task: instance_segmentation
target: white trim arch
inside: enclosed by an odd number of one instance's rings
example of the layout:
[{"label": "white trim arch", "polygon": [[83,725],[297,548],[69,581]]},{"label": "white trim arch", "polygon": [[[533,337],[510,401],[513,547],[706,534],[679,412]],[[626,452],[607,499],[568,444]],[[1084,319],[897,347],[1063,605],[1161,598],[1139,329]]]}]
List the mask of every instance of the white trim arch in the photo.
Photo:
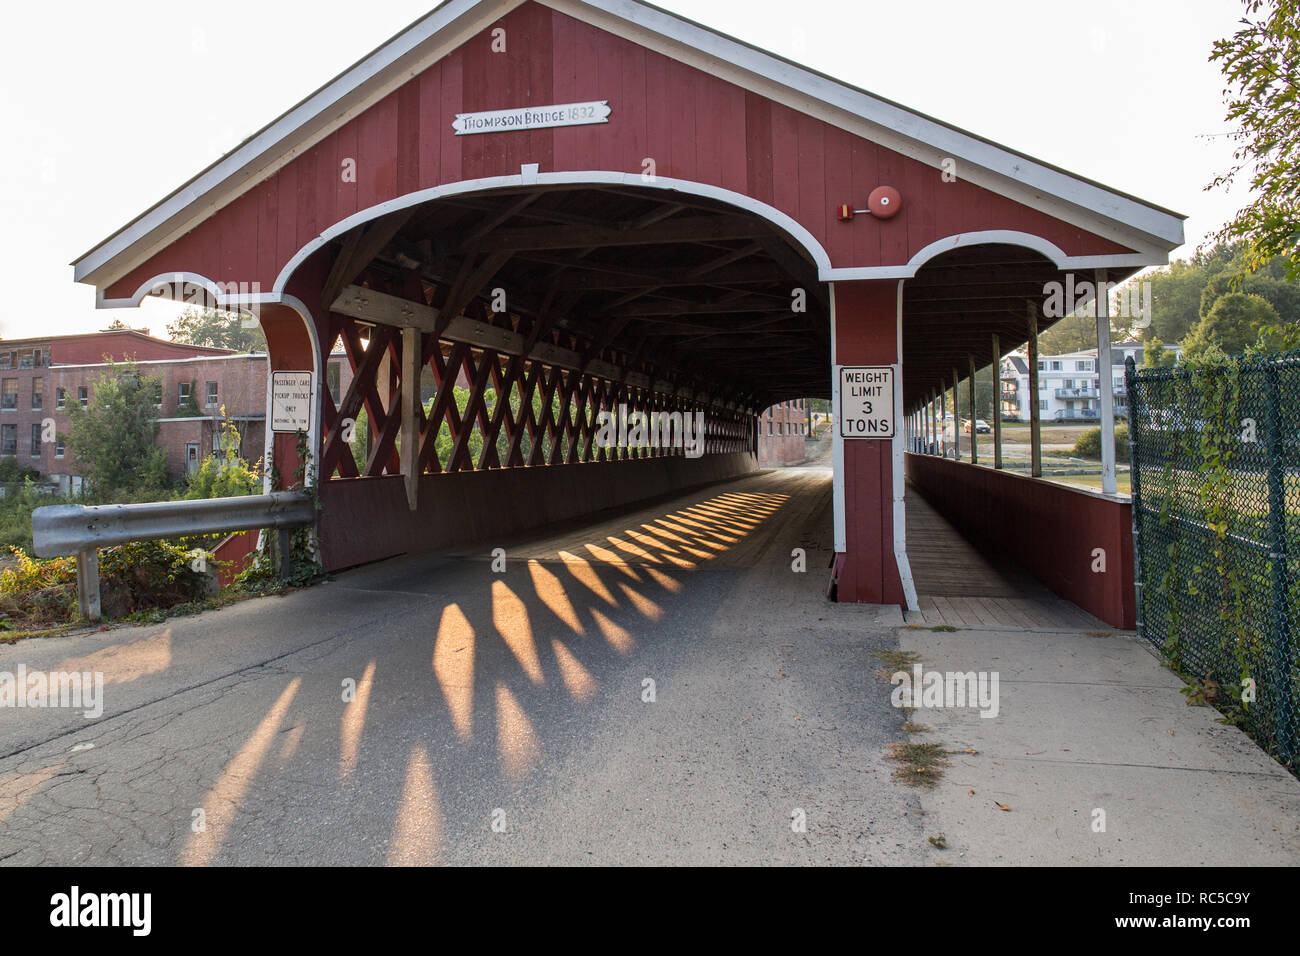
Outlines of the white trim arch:
[{"label": "white trim arch", "polygon": [[[308,438],[313,449],[320,449],[322,407],[323,361],[328,361],[328,356],[322,356],[321,344],[314,318],[309,307],[298,297],[282,292],[264,292],[232,293],[223,291],[221,283],[196,273],[174,271],[155,276],[141,285],[130,298],[104,299],[100,291],[96,307],[108,309],[135,308],[156,288],[181,284],[196,286],[207,292],[218,307],[244,312],[260,319],[258,307],[262,305],[283,305],[296,312],[306,328],[313,354],[312,420]],[[270,461],[273,453],[274,434],[271,429],[272,413],[272,373],[268,366],[264,447],[265,460]],[[269,468],[264,478],[264,491],[271,491]],[[319,475],[312,475],[312,486],[319,481]]]},{"label": "white trim arch", "polygon": [[581,185],[604,186],[611,185],[660,190],[720,201],[770,222],[806,251],[817,267],[819,278],[825,281],[829,273],[834,272],[827,252],[814,236],[795,219],[778,209],[747,195],[712,185],[660,176],[646,177],[642,174],[598,170],[573,172],[539,173],[534,166],[524,165],[520,174],[455,182],[407,194],[363,210],[332,225],[304,246],[284,265],[273,286],[275,293],[283,291],[299,266],[322,246],[357,227],[385,215],[441,199],[473,193],[515,188]]},{"label": "white trim arch", "polygon": [[852,268],[834,268],[823,271],[821,278],[826,281],[886,279],[912,279],[926,263],[937,256],[955,249],[989,244],[1016,245],[1038,252],[1062,270],[1091,270],[1099,268],[1137,268],[1167,264],[1167,258],[1136,253],[1083,256],[1070,256],[1049,240],[1035,234],[1012,230],[984,230],[951,235],[928,244],[912,256],[906,265]]}]

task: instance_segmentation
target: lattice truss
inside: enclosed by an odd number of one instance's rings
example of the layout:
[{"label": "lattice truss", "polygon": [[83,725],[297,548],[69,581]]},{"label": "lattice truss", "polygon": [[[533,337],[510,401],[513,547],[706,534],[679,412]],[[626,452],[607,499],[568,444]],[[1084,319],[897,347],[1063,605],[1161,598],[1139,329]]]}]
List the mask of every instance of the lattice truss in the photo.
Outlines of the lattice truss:
[{"label": "lattice truss", "polygon": [[[461,342],[440,341],[433,334],[420,334],[419,380],[409,383],[402,378],[404,340],[398,327],[366,324],[348,316],[331,315],[331,351],[340,344],[354,373],[349,388],[337,406],[327,389],[324,393],[322,474],[339,479],[403,474],[399,450],[403,390],[413,385],[422,392],[418,410],[419,451],[417,471],[434,473],[684,455],[684,445],[662,439],[653,447],[602,446],[597,440],[601,412],[608,412],[614,422],[632,420],[639,412],[651,415],[704,413],[704,454],[752,451],[756,426],[754,410],[714,403],[705,407],[693,398],[630,385],[596,375]],[[532,339],[519,316],[485,314],[480,322]],[[574,351],[572,338],[552,332],[549,344]]]},{"label": "lattice truss", "polygon": [[[320,476],[341,479],[514,468],[686,454],[681,441],[660,439],[643,448],[629,436],[607,448],[601,438],[602,412],[635,428],[637,416],[688,424],[693,437],[696,412],[704,413],[704,455],[755,450],[758,412],[778,400],[820,393],[828,379],[827,299],[814,270],[764,224],[707,206],[629,195],[565,192],[440,203],[383,217],[340,238],[321,299],[330,304],[325,356],[341,348],[354,374],[343,396],[324,394]],[[792,289],[808,289],[809,310],[791,310]],[[415,455],[401,446],[407,435],[419,446]]]}]

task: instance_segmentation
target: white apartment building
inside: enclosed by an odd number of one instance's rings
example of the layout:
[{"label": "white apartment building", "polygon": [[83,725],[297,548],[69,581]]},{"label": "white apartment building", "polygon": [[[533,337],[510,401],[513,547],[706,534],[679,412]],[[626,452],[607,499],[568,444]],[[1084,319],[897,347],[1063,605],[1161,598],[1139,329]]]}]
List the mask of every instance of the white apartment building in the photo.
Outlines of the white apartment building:
[{"label": "white apartment building", "polygon": [[[1100,420],[1101,387],[1112,388],[1115,418],[1127,418],[1127,396],[1125,386],[1125,359],[1131,356],[1139,367],[1143,361],[1143,345],[1139,342],[1113,344],[1106,382],[1098,374],[1096,349],[1053,355],[1040,355],[1038,363],[1039,390],[1036,398],[1041,422],[1086,422]],[[1002,412],[1004,420],[1028,421],[1030,414],[1029,373],[1027,353],[1017,352],[1004,357],[1002,364]],[[1177,352],[1182,350],[1177,346],[1169,346]]]}]

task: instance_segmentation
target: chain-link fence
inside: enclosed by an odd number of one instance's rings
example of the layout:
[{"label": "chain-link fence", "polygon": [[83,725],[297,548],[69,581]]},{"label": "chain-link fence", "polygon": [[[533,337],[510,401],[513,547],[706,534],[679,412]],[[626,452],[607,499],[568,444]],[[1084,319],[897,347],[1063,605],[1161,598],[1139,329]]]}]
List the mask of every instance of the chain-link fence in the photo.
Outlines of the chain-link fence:
[{"label": "chain-link fence", "polygon": [[1300,355],[1299,351],[1266,359],[1231,359],[1172,368],[1136,370],[1130,357],[1126,371],[1130,418],[1135,558],[1139,631],[1144,638],[1161,648],[1175,667],[1200,682],[1188,691],[1219,708],[1295,771],[1300,734],[1300,666],[1296,640],[1300,621]]}]

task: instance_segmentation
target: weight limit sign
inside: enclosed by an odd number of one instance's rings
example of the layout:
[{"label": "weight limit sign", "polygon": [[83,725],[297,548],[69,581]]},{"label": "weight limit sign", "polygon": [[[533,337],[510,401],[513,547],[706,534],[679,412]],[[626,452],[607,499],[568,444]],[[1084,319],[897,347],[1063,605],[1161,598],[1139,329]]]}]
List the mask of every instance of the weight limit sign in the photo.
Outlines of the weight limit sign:
[{"label": "weight limit sign", "polygon": [[894,438],[895,371],[892,366],[875,367],[841,367],[839,371],[839,425],[841,438]]}]

